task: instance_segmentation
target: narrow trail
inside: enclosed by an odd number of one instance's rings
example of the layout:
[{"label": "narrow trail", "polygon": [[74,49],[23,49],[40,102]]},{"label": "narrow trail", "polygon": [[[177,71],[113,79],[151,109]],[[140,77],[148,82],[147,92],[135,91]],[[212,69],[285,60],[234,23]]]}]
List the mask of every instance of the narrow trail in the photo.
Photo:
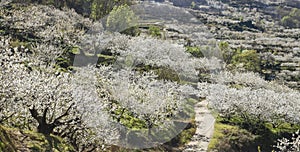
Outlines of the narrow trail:
[{"label": "narrow trail", "polygon": [[206,152],[209,144],[209,142],[212,136],[214,131],[214,127],[215,119],[212,115],[210,111],[207,107],[208,102],[205,100],[196,104],[195,105],[195,114],[196,112],[195,118],[196,124],[197,126],[195,134],[192,138],[192,139],[185,147],[183,151],[186,152]]}]

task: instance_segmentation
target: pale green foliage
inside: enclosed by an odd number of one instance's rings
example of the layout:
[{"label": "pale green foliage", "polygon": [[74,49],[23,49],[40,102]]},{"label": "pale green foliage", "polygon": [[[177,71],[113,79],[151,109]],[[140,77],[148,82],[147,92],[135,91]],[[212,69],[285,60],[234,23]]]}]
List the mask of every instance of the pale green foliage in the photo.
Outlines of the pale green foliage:
[{"label": "pale green foliage", "polygon": [[223,59],[225,63],[229,64],[234,54],[234,52],[231,48],[230,50],[229,43],[227,42],[220,42],[218,45],[219,48],[223,56]]},{"label": "pale green foliage", "polygon": [[231,62],[232,66],[233,64],[234,68],[236,68],[241,71],[251,71],[258,72],[260,69],[260,61],[259,54],[254,50],[238,50],[233,56]]},{"label": "pale green foliage", "polygon": [[162,36],[161,32],[160,27],[156,26],[150,26],[149,29],[149,34],[154,37],[161,37]]},{"label": "pale green foliage", "polygon": [[193,0],[191,3],[191,7],[193,10],[196,6],[196,4]]},{"label": "pale green foliage", "polygon": [[300,18],[300,10],[296,8],[293,8],[288,15],[287,15],[283,17],[282,16],[281,23],[281,24],[287,27],[294,28],[299,28],[300,24],[299,20]]},{"label": "pale green foliage", "polygon": [[133,27],[137,25],[138,18],[128,5],[122,5],[120,6],[115,6],[108,16],[107,18],[106,27],[109,31],[117,32],[121,32],[129,28]]},{"label": "pale green foliage", "polygon": [[89,13],[91,19],[97,20],[100,19],[104,17],[110,13],[110,11],[112,11],[114,7],[117,7],[123,5],[130,5],[131,3],[131,1],[127,0],[88,0],[88,2],[83,2],[91,5],[89,7],[90,11],[90,15]]}]

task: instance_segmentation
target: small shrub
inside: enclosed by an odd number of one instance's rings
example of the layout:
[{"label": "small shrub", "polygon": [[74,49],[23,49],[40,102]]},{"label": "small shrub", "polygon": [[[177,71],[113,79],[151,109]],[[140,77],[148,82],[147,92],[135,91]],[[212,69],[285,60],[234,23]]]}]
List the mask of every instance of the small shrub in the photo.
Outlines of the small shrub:
[{"label": "small shrub", "polygon": [[121,34],[125,34],[131,36],[139,36],[141,32],[137,26],[133,26],[133,27],[128,28],[120,32]]},{"label": "small shrub", "polygon": [[175,82],[180,82],[180,78],[178,74],[177,75],[176,71],[173,70],[169,68],[160,67],[162,68],[157,68],[159,69],[155,70],[155,72],[158,76],[158,79],[163,80],[169,80]]},{"label": "small shrub", "polygon": [[194,9],[196,8],[196,3],[193,1],[191,4],[191,8]]},{"label": "small shrub", "polygon": [[115,6],[107,18],[106,25],[106,29],[113,32],[125,32],[126,35],[126,30],[128,30],[130,34],[131,35],[132,35],[131,31],[136,31],[129,28],[131,28],[136,27],[138,19],[138,18],[128,5],[122,5],[120,6]]},{"label": "small shrub", "polygon": [[260,70],[260,58],[258,53],[254,50],[237,50],[236,54],[232,57],[231,63],[235,69],[236,68],[237,68],[242,71],[250,71],[259,72]]},{"label": "small shrub", "polygon": [[282,25],[290,28],[295,28],[300,27],[300,10],[296,8],[295,8],[293,9],[292,9],[290,13],[287,15],[283,17],[282,16],[281,23]]},{"label": "small shrub", "polygon": [[149,35],[153,36],[154,37],[161,37],[162,36],[161,31],[161,30],[158,26],[154,26],[152,24],[149,28]]},{"label": "small shrub", "polygon": [[199,58],[204,57],[203,53],[201,51],[200,47],[194,46],[195,47],[191,46],[187,46],[186,49],[187,52],[191,54],[195,57]]},{"label": "small shrub", "polygon": [[215,125],[215,131],[208,148],[209,150],[224,151],[229,152],[242,151],[246,151],[251,150],[248,148],[255,148],[250,145],[255,138],[255,136],[247,131],[236,126],[226,125],[228,124],[222,124],[218,121]]},{"label": "small shrub", "polygon": [[222,54],[224,62],[228,64],[229,64],[232,59],[233,55],[234,55],[234,51],[230,49],[229,44],[228,42],[220,42],[218,45],[219,48]]}]

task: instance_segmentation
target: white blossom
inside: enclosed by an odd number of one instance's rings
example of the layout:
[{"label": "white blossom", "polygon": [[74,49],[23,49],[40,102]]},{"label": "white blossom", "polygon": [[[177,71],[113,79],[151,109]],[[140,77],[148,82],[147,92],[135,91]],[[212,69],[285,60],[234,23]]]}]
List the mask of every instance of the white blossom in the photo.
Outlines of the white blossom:
[{"label": "white blossom", "polygon": [[299,130],[297,131],[293,134],[292,133],[292,138],[290,140],[286,138],[279,139],[276,146],[273,146],[277,148],[282,152],[284,151],[291,152],[296,152],[300,151],[300,137]]},{"label": "white blossom", "polygon": [[211,85],[209,89],[209,96],[207,97],[210,106],[218,111],[222,114],[229,116],[230,115],[234,115],[248,114],[255,117],[260,120],[264,121],[275,122],[278,120],[281,120],[292,123],[299,123],[300,119],[299,113],[300,107],[299,98],[300,100],[299,92],[295,91],[285,92],[276,92],[272,90],[262,89],[264,88],[254,89],[249,87],[245,87],[240,89],[233,88],[223,85],[218,84],[214,85]]}]

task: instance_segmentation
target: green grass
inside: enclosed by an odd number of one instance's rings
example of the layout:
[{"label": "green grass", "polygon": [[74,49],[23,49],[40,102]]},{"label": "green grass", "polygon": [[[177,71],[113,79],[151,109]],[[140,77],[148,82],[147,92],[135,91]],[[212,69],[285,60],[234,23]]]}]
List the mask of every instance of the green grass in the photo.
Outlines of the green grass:
[{"label": "green grass", "polygon": [[11,152],[16,151],[20,151],[19,147],[20,148],[25,151],[34,151],[38,152],[49,151],[70,152],[75,151],[73,147],[65,142],[62,138],[53,135],[47,136],[43,136],[45,135],[32,131],[27,131],[29,130],[23,131],[15,128],[11,128],[5,127],[0,125],[0,151],[7,151]]},{"label": "green grass", "polygon": [[276,149],[272,146],[276,144],[277,139],[284,137],[288,138],[291,137],[291,134],[300,129],[300,124],[292,124],[285,122],[277,122],[276,124],[268,122],[262,122],[253,118],[248,118],[252,120],[246,120],[239,116],[233,116],[229,119],[218,116],[215,114],[217,119],[216,121],[214,133],[209,145],[209,151],[213,150],[236,151],[267,151],[271,151]]},{"label": "green grass", "polygon": [[10,42],[10,46],[13,48],[23,46],[26,48],[29,48],[30,50],[31,46],[31,44],[32,43],[28,42],[21,41],[17,39],[15,40]]},{"label": "green grass", "polygon": [[80,54],[80,48],[78,47],[73,47],[68,51],[71,53],[76,55]]},{"label": "green grass", "polygon": [[0,151],[16,151],[16,149],[15,145],[11,139],[9,133],[7,132],[7,128],[6,128],[2,126],[0,126]]},{"label": "green grass", "polygon": [[221,150],[228,151],[242,151],[249,150],[251,147],[253,151],[254,150],[256,149],[256,146],[251,145],[251,142],[257,137],[246,130],[234,125],[224,124],[218,121],[216,121],[214,132],[213,136],[208,147],[208,151],[214,151],[212,150],[223,151]]}]

